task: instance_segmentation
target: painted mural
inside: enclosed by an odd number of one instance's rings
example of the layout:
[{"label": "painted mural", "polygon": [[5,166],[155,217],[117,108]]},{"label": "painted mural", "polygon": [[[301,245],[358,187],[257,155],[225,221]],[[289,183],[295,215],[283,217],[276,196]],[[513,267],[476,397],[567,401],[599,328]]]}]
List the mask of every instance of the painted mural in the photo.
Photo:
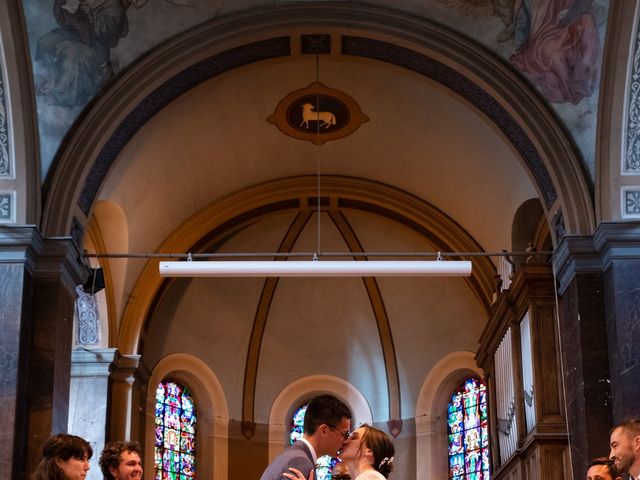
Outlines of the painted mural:
[{"label": "painted mural", "polygon": [[[581,151],[587,168],[594,180],[596,122],[600,74],[608,8],[607,0],[432,0],[448,10],[457,12],[475,25],[470,24],[467,33],[500,55],[534,84],[564,122]],[[455,25],[454,16],[441,14],[441,22],[464,33],[464,29]]]},{"label": "painted mural", "polygon": [[133,62],[136,56],[153,47],[173,34],[199,23],[201,18],[192,13],[193,21],[163,29],[165,36],[153,42],[153,36],[149,36],[149,41],[138,43],[139,49],[132,49],[123,42],[128,37],[138,38],[162,20],[156,16],[159,11],[166,18],[169,9],[180,9],[195,10],[195,5],[189,0],[168,0],[149,2],[145,0],[51,0],[35,2],[24,2],[30,41],[37,101],[41,147],[42,174],[44,178],[64,136],[83,109],[117,73]]},{"label": "painted mural", "polygon": [[569,103],[576,105],[586,97],[592,97],[598,84],[601,60],[601,47],[596,17],[591,10],[593,0],[436,0],[444,5],[457,10],[468,17],[497,16],[505,26],[495,37],[497,44],[512,44],[512,52],[506,56],[513,66],[528,77],[541,91],[544,97],[551,103]]},{"label": "painted mural", "polygon": [[[148,51],[175,35],[205,21],[245,9],[287,3],[283,0],[236,0],[232,3],[221,0],[55,0],[24,0],[36,86],[41,142],[42,178],[44,178],[64,136],[84,108],[112,78]],[[396,0],[393,7],[443,24],[472,38],[502,57],[533,84],[550,103],[573,136],[583,155],[587,169],[594,178],[596,123],[599,79],[608,5],[608,0]],[[387,0],[371,0],[365,3],[389,8]]]}]

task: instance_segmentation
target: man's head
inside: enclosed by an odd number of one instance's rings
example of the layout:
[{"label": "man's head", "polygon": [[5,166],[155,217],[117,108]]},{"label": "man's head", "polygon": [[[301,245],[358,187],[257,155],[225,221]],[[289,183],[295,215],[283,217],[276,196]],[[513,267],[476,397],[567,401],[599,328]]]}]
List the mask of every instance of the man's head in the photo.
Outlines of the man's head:
[{"label": "man's head", "polygon": [[594,459],[590,462],[587,474],[587,480],[622,480],[621,473],[616,468],[613,461],[606,457],[600,457]]},{"label": "man's head", "polygon": [[610,459],[614,461],[616,468],[623,473],[630,473],[635,479],[640,473],[640,419],[634,419],[623,423],[613,428],[610,435]]},{"label": "man's head", "polygon": [[312,444],[318,456],[328,455],[335,457],[349,436],[351,425],[351,413],[348,407],[342,402],[332,395],[321,395],[312,399],[309,403],[305,412],[304,425],[304,435]]},{"label": "man's head", "polygon": [[134,442],[125,442],[118,441],[106,443],[99,460],[99,464],[105,480],[141,480],[143,471],[142,464],[142,452],[138,443]]}]

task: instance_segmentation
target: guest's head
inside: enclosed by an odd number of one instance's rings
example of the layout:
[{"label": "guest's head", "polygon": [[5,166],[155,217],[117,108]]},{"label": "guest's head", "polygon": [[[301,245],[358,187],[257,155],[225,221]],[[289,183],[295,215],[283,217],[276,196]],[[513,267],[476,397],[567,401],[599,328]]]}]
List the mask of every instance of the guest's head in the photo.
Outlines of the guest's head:
[{"label": "guest's head", "polygon": [[616,468],[613,460],[606,457],[599,457],[594,459],[590,462],[587,474],[587,480],[622,480],[622,475]]},{"label": "guest's head", "polygon": [[313,398],[309,403],[306,410],[304,420],[304,435],[313,445],[318,456],[327,455],[335,457],[344,444],[350,433],[351,421],[351,413],[348,407],[341,401],[332,395],[325,394]]},{"label": "guest's head", "polygon": [[358,428],[353,432],[341,454],[341,458],[347,463],[355,465],[358,471],[362,471],[364,466],[369,465],[375,470],[379,472],[387,479],[393,467],[395,449],[388,435],[384,432],[374,427],[364,424]]},{"label": "guest's head", "polygon": [[99,463],[103,475],[106,480],[138,480],[142,478],[143,469],[142,464],[142,452],[138,442],[132,442],[114,441],[106,444],[100,456]]},{"label": "guest's head", "polygon": [[633,478],[637,478],[640,473],[640,419],[633,419],[618,425],[612,429],[610,436],[610,459],[614,461],[615,466],[620,472],[632,474]]},{"label": "guest's head", "polygon": [[89,462],[93,452],[89,443],[82,438],[74,435],[64,434],[57,434],[48,439],[43,448],[42,455],[42,459],[32,476],[32,480],[84,480],[90,467]]}]

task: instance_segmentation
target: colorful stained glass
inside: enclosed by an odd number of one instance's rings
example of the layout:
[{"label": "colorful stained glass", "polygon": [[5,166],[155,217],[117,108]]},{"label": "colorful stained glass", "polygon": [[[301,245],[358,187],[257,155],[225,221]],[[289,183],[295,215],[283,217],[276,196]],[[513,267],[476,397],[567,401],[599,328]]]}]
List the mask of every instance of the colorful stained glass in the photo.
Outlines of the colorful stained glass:
[{"label": "colorful stained glass", "polygon": [[[331,472],[333,468],[338,461],[338,459],[326,455],[318,458],[314,478],[317,480],[331,480],[332,476]],[[307,408],[307,404],[305,404],[294,413],[292,421],[290,439],[290,443],[292,444],[297,440],[302,437],[303,433],[304,417]]]},{"label": "colorful stained glass", "polygon": [[154,463],[155,471],[154,480],[195,480],[196,422],[196,416],[194,402],[187,389],[182,385],[172,382],[161,382],[156,391],[155,424],[155,440]]},{"label": "colorful stained glass", "polygon": [[448,424],[449,480],[490,480],[490,473],[486,387],[479,379],[469,378],[452,394],[448,407]]}]

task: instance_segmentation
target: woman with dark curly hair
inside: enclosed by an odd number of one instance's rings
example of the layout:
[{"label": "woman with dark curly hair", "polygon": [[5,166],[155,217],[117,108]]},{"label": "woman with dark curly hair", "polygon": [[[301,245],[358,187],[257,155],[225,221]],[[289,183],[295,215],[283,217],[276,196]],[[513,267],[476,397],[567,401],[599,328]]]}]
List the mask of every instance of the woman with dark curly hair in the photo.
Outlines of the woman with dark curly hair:
[{"label": "woman with dark curly hair", "polygon": [[64,434],[57,434],[48,439],[43,448],[43,458],[33,474],[30,480],[84,480],[90,467],[89,462],[93,452],[89,443],[82,438],[74,435]]},{"label": "woman with dark curly hair", "polygon": [[[353,480],[384,480],[388,477],[393,467],[395,449],[388,435],[377,428],[364,424],[355,430],[348,439],[339,457],[346,465]],[[283,473],[284,476],[292,480],[307,480],[298,469],[290,468],[293,473]],[[313,472],[308,479],[313,480]]]}]

